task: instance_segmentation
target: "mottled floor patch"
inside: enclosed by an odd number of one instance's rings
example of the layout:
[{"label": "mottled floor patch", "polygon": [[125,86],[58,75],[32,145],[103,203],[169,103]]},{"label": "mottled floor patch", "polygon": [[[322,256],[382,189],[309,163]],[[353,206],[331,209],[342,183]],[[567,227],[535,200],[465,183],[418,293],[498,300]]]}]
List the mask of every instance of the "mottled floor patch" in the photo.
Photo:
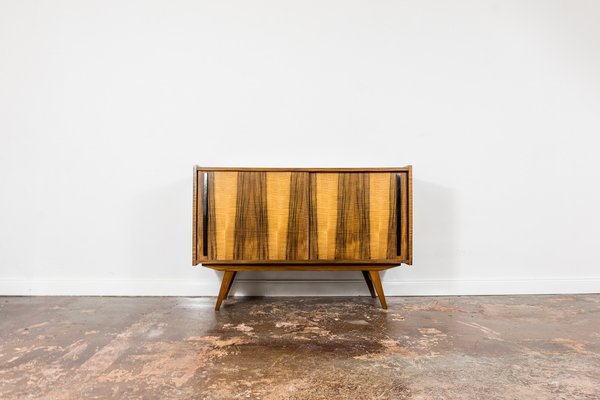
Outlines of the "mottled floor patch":
[{"label": "mottled floor patch", "polygon": [[358,399],[600,399],[600,295],[522,296],[388,298],[389,311],[381,310],[374,298],[238,298],[227,300],[219,313],[213,312],[213,298],[2,297],[0,303],[0,399],[186,399],[227,400],[239,398],[271,400]]}]

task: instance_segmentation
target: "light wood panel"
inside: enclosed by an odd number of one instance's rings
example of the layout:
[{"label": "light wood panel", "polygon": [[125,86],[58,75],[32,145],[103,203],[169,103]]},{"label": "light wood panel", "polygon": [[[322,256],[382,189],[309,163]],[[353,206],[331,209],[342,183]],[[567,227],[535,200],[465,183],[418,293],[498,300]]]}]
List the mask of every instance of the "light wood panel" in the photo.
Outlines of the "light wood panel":
[{"label": "light wood panel", "polygon": [[[370,173],[370,207],[369,211],[370,225],[370,255],[372,259],[379,259],[388,258],[388,244],[389,240],[390,222],[390,218],[394,215],[389,203],[394,199],[389,196],[393,188],[390,183],[393,178],[393,174],[387,173]],[[396,258],[394,254],[392,258]]]},{"label": "light wood panel", "polygon": [[289,206],[290,202],[291,180],[292,172],[268,172],[267,176],[268,238],[269,253],[270,259],[282,260],[286,260],[286,250],[288,231],[290,207]]},{"label": "light wood panel", "polygon": [[314,260],[319,259],[318,247],[319,227],[317,211],[318,210],[317,203],[317,178],[320,174],[309,173],[309,236],[309,259]]},{"label": "light wood panel", "polygon": [[[208,237],[210,242],[215,241],[215,248],[210,247],[209,256],[210,259],[221,260],[234,260],[234,235],[236,223],[237,195],[237,188],[238,172],[213,172],[209,173],[209,191],[210,197],[209,204],[209,224]],[[215,228],[210,228],[212,224]]]},{"label": "light wood panel", "polygon": [[[310,205],[316,210],[318,227],[316,240],[318,248],[318,258],[324,260],[331,260],[335,258],[336,231],[337,227],[338,187],[338,183],[339,173],[317,173],[316,176],[316,199],[315,204]],[[311,237],[311,240],[316,239]]]}]

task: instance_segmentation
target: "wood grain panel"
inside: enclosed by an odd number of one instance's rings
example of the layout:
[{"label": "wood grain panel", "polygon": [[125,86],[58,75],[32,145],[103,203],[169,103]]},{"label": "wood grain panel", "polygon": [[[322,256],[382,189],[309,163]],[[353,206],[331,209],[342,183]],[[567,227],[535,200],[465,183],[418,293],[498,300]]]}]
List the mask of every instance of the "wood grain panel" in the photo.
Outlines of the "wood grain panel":
[{"label": "wood grain panel", "polygon": [[245,172],[238,172],[237,179],[236,213],[235,218],[234,245],[234,250],[233,259],[265,260],[269,258],[268,253],[268,230],[266,176],[267,172]]},{"label": "wood grain panel", "polygon": [[316,173],[316,205],[312,205],[316,208],[318,233],[317,242],[319,259],[330,260],[335,258],[336,231],[337,223],[338,189],[338,180],[339,174],[335,173]]},{"label": "wood grain panel", "polygon": [[309,231],[309,259],[315,260],[319,258],[318,245],[319,232],[317,209],[317,174],[313,173],[309,173]]},{"label": "wood grain panel", "polygon": [[348,260],[355,259],[370,259],[370,221],[369,214],[370,204],[369,173],[340,173],[338,180],[338,193],[337,216],[335,251],[335,258]]},{"label": "wood grain panel", "polygon": [[266,174],[267,184],[267,193],[268,237],[268,253],[270,259],[282,260],[286,259],[286,249],[288,233],[288,225],[290,210],[290,185],[292,172],[269,172]]},{"label": "wood grain panel", "polygon": [[208,254],[210,259],[217,260],[232,260],[234,255],[234,235],[236,219],[237,184],[238,176],[237,172],[220,171],[209,173],[209,230],[208,228],[209,241],[215,241],[215,250],[210,245]]},{"label": "wood grain panel", "polygon": [[389,257],[388,252],[390,217],[394,216],[390,209],[390,195],[391,187],[390,183],[391,177],[395,174],[385,173],[369,173],[370,181],[370,207],[369,211],[370,225],[370,255],[372,259],[383,259]]},{"label": "wood grain panel", "polygon": [[308,253],[309,247],[309,173],[303,172],[295,172],[291,174],[289,204],[289,210],[288,214],[289,218],[286,251],[286,260],[307,260],[309,255]]}]

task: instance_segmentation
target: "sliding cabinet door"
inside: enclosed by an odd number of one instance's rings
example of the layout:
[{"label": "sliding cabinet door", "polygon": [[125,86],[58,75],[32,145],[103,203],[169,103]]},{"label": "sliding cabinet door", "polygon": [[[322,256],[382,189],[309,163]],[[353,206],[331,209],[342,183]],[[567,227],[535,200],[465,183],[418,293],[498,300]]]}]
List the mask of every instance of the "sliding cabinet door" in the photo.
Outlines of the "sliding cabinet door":
[{"label": "sliding cabinet door", "polygon": [[[205,256],[207,260],[308,260],[309,234],[308,204],[309,200],[309,174],[305,172],[224,171],[199,172],[197,174],[205,176],[206,190],[203,200],[206,204],[207,213],[204,218],[207,227],[199,236],[207,235],[204,241],[206,247]],[[199,184],[201,194],[203,184]]]},{"label": "sliding cabinet door", "polygon": [[311,210],[311,228],[310,249],[311,259],[326,260],[398,260],[407,258],[408,244],[408,219],[407,204],[408,182],[406,173],[366,172],[347,172],[339,173],[317,172],[311,173],[310,182]]}]

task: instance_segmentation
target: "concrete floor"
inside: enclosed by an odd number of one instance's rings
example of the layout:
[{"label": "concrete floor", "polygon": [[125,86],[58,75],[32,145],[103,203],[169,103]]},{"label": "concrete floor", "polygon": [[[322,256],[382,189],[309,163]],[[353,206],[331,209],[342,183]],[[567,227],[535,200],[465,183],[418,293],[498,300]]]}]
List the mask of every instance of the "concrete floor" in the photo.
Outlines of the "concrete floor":
[{"label": "concrete floor", "polygon": [[560,295],[556,296],[519,296],[388,298],[389,310],[380,310],[377,300],[365,297],[351,298],[237,298],[227,300],[219,313],[213,312],[214,298],[31,297],[0,297],[0,399],[229,399],[600,399],[600,295]]}]

